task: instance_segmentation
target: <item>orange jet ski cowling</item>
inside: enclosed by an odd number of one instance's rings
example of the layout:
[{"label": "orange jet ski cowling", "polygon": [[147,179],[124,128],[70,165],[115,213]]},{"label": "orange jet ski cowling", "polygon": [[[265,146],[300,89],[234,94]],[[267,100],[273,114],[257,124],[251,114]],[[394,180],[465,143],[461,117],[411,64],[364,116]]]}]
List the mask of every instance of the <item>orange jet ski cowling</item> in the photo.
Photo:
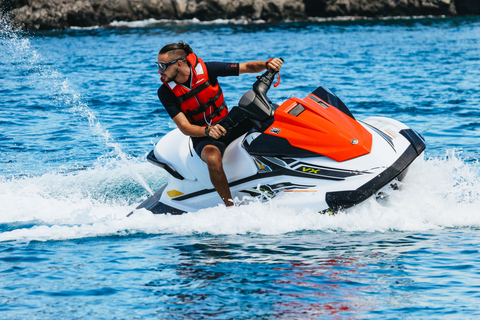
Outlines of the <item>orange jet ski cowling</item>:
[{"label": "orange jet ski cowling", "polygon": [[275,112],[273,124],[263,133],[287,139],[292,146],[322,155],[337,161],[344,161],[370,153],[372,145],[372,135],[361,125],[355,120],[335,107],[328,104],[316,96],[312,94],[303,99],[292,98],[283,103]]}]

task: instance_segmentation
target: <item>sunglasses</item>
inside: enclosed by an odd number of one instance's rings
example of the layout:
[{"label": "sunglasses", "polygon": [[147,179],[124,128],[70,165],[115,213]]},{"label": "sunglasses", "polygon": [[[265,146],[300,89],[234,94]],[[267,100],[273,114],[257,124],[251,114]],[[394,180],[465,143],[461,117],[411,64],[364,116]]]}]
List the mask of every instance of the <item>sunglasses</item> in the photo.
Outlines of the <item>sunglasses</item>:
[{"label": "sunglasses", "polygon": [[174,60],[166,63],[160,62],[156,62],[157,65],[160,71],[161,70],[163,72],[171,65],[177,62],[178,61],[186,59],[184,58],[186,57],[181,57],[179,58]]}]

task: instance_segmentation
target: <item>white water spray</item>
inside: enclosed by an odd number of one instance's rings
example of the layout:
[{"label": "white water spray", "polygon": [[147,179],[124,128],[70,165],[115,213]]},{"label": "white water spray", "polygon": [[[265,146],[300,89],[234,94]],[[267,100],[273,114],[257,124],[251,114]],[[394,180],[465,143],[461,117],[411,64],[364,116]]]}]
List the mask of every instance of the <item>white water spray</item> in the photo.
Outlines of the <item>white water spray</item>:
[{"label": "white water spray", "polygon": [[[250,234],[275,235],[293,232],[410,232],[424,232],[451,228],[464,229],[480,229],[480,168],[478,164],[464,162],[455,151],[448,151],[445,157],[428,159],[418,158],[412,165],[399,190],[385,189],[388,198],[379,201],[373,197],[358,205],[332,216],[318,213],[314,208],[299,210],[278,206],[271,202],[263,203],[253,202],[247,205],[227,209],[222,205],[179,216],[165,215],[154,215],[144,209],[136,211],[129,219],[125,214],[132,209],[130,205],[87,199],[66,193],[64,197],[44,197],[42,193],[55,185],[75,189],[69,182],[73,177],[53,174],[15,181],[6,181],[0,185],[0,203],[7,209],[0,216],[0,223],[24,223],[13,230],[0,233],[0,241],[60,240],[113,235],[127,235],[136,233],[189,235],[202,233],[223,235]],[[104,179],[98,168],[94,172],[82,171],[75,178],[75,183],[88,183],[93,178]],[[10,193],[2,197],[4,190]],[[25,189],[29,195],[27,200]]]},{"label": "white water spray", "polygon": [[[7,16],[0,16],[0,31],[2,43],[2,47],[5,48],[4,56],[9,59],[13,63],[26,67],[30,70],[36,70],[35,74],[41,80],[39,83],[46,86],[50,94],[56,102],[58,106],[67,107],[69,112],[76,114],[87,120],[94,135],[101,138],[107,147],[113,149],[116,156],[122,163],[128,164],[129,158],[122,150],[119,144],[114,142],[109,132],[104,128],[96,117],[94,113],[72,86],[68,80],[61,73],[46,66],[41,55],[38,51],[33,48],[29,39],[24,32],[15,27],[10,21]],[[127,166],[133,178],[137,181],[152,195],[153,192],[141,175],[130,166]]]}]

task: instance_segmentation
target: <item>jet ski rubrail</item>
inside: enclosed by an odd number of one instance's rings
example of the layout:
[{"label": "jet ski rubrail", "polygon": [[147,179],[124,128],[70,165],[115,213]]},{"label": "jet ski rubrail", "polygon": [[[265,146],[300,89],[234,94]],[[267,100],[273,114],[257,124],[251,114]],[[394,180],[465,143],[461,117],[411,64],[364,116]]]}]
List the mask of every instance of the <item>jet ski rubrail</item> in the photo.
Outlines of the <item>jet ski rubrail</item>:
[{"label": "jet ski rubrail", "polygon": [[[220,123],[228,130],[247,119],[253,123],[253,128],[231,143],[225,151],[223,159],[224,168],[233,197],[237,201],[247,202],[252,199],[275,201],[279,205],[290,206],[298,209],[307,208],[323,211],[350,207],[365,200],[396,179],[402,180],[409,166],[425,149],[424,139],[416,132],[398,121],[382,117],[371,117],[358,122],[340,98],[320,86],[305,98],[290,98],[278,107],[266,96],[276,72],[267,71],[254,82],[253,88],[245,93],[238,103]],[[144,208],[154,213],[165,213],[178,214],[216,206],[223,203],[210,181],[206,165],[193,150],[190,138],[176,129],[163,137],[147,157],[148,161],[166,170],[169,180],[155,194],[139,205],[137,209]]]}]

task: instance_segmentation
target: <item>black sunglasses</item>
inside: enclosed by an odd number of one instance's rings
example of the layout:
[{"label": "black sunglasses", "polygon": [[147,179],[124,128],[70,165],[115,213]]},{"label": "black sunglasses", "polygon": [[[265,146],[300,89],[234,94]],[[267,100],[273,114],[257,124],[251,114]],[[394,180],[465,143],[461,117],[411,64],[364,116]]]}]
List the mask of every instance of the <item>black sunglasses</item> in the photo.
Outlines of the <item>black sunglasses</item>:
[{"label": "black sunglasses", "polygon": [[181,57],[179,58],[174,60],[166,63],[160,62],[156,62],[157,65],[160,71],[161,70],[163,72],[171,65],[177,62],[178,61],[186,59],[184,58],[186,57]]}]

